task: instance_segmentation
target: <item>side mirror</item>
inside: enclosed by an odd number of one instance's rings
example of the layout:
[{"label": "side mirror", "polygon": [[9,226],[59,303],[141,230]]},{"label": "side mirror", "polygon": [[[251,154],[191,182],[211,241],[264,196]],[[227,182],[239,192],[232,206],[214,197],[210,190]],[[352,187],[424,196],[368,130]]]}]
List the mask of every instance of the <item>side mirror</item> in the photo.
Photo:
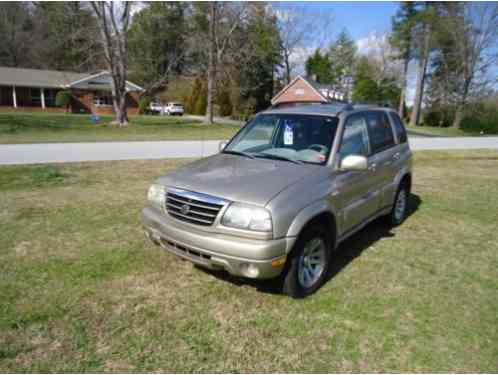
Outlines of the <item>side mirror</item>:
[{"label": "side mirror", "polygon": [[218,144],[218,148],[219,152],[223,151],[226,146],[227,146],[228,142],[229,141],[220,141],[219,146]]},{"label": "side mirror", "polygon": [[365,156],[357,155],[348,155],[341,160],[340,165],[340,170],[343,171],[363,171],[367,170],[368,166],[368,161],[366,157]]}]

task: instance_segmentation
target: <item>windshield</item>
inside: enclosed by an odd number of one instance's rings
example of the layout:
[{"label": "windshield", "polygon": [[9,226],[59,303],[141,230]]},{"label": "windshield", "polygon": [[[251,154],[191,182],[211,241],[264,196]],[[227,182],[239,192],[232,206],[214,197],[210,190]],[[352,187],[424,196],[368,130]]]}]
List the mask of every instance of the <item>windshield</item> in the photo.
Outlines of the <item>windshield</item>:
[{"label": "windshield", "polygon": [[338,121],[336,117],[288,114],[264,114],[258,116],[245,126],[232,140],[222,152],[227,153],[241,153],[247,156],[318,164],[325,164],[329,156],[335,135]]}]

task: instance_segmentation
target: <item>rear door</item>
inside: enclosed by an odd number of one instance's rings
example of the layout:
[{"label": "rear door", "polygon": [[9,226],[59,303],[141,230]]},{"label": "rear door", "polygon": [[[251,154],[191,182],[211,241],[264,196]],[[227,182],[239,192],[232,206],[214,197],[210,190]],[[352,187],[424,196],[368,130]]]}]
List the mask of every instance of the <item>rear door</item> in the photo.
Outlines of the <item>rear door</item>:
[{"label": "rear door", "polygon": [[375,175],[372,179],[372,183],[375,184],[375,190],[378,195],[378,210],[385,208],[389,205],[387,197],[393,195],[394,182],[397,172],[397,155],[396,141],[393,129],[385,111],[379,110],[377,111],[368,111],[366,115],[372,155],[371,154],[372,170]]}]

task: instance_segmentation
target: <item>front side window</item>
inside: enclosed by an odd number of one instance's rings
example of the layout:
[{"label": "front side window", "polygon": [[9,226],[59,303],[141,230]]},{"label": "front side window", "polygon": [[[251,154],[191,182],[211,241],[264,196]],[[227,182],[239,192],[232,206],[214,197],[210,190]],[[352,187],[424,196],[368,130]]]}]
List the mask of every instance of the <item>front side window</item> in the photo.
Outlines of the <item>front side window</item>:
[{"label": "front side window", "polygon": [[336,117],[317,116],[311,115],[279,114],[263,114],[256,117],[243,128],[233,139],[224,150],[225,153],[244,153],[251,157],[276,159],[317,164],[325,164],[330,153],[335,135],[338,121]]},{"label": "front side window", "polygon": [[387,117],[385,113],[379,111],[377,112],[367,112],[365,116],[366,116],[367,124],[373,153],[377,153],[385,150],[395,145],[393,132],[391,126]]},{"label": "front side window", "polygon": [[393,120],[395,129],[399,143],[406,143],[407,141],[407,135],[405,127],[402,122],[398,114],[394,113],[395,112],[390,112],[390,115]]},{"label": "front side window", "polygon": [[370,153],[370,149],[367,125],[366,121],[363,115],[353,115],[348,118],[345,123],[343,135],[340,147],[338,153],[340,155],[341,159],[349,155],[360,155],[368,157]]}]

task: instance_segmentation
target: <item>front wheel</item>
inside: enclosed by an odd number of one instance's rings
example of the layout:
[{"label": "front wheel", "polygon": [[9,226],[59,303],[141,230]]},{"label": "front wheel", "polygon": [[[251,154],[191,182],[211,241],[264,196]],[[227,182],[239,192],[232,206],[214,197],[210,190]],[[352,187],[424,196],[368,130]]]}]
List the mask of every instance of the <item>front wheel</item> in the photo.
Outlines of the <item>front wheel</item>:
[{"label": "front wheel", "polygon": [[292,251],[283,272],[283,292],[293,298],[303,298],[315,292],[323,283],[328,272],[330,260],[330,250],[331,246],[329,237],[323,227],[312,227],[304,232],[299,238]]}]

